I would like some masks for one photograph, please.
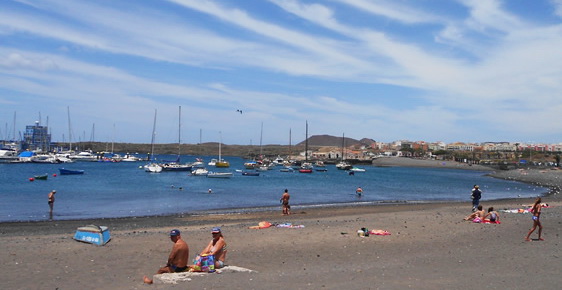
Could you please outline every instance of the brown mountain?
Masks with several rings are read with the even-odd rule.
[[[308,146],[321,146],[340,147],[343,145],[342,141],[342,137],[339,137],[327,135],[316,135],[308,138]],[[345,147],[350,146],[358,144],[363,144],[362,142],[351,138],[345,137]],[[299,146],[305,146],[305,141],[297,144]],[[361,140],[365,140],[365,138]]]

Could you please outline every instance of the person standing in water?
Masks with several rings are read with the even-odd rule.
[[[55,198],[56,190],[52,190],[48,195],[48,203],[50,210],[49,215],[51,220],[53,217],[53,213]]]
[[[290,196],[288,192],[288,189],[285,189],[285,190],[281,198],[280,199],[281,204],[282,202],[283,214],[284,215],[289,215],[290,213],[290,207],[289,202]]]

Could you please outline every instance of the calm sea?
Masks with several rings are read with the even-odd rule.
[[[226,157],[232,167],[215,171],[229,171],[235,173],[232,178],[222,179],[191,176],[186,172],[147,173],[142,168],[143,162],[77,162],[69,164],[36,164],[32,163],[10,164],[0,164],[0,221],[32,221],[48,219],[47,195],[53,188],[57,190],[54,214],[54,219],[77,219],[140,216],[184,213],[253,211],[280,207],[279,199],[284,189],[289,189],[292,207],[321,206],[339,203],[354,204],[405,201],[463,201],[470,202],[469,195],[473,184],[479,184],[483,190],[483,200],[520,197],[532,197],[546,193],[548,189],[531,185],[486,177],[486,172],[443,169],[362,166],[367,172],[358,172],[351,176],[346,172],[336,169],[334,165],[327,165],[328,172],[315,172],[311,174],[280,172],[279,168],[263,172],[258,176],[244,176],[235,169],[243,169],[244,158]],[[59,175],[57,170],[61,168],[86,170],[84,175]],[[28,181],[31,176],[49,174],[48,180]],[[357,187],[363,187],[363,194],[360,199],[354,194]],[[182,162],[196,161],[194,156],[182,156]],[[168,156],[167,160],[174,160],[173,156]],[[208,194],[209,188],[214,193]]]

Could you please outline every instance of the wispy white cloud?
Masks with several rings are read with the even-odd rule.
[[[0,91],[0,103],[14,105],[13,98],[24,98],[41,103],[42,98],[50,101],[40,108],[56,111],[78,101],[85,105],[79,115],[85,120],[100,117],[99,102],[106,104],[103,114],[126,124],[150,127],[152,109],[171,113],[179,103],[189,103],[194,120],[205,120],[206,116],[214,115],[214,121],[191,124],[209,130],[222,130],[226,141],[237,138],[243,143],[252,138],[253,132],[228,133],[234,129],[265,121],[273,132],[286,131],[286,127],[301,127],[305,119],[322,120],[322,126],[317,133],[339,135],[344,129],[347,136],[393,139],[408,138],[442,140],[450,136],[458,141],[464,132],[478,134],[491,141],[499,130],[515,136],[532,134],[546,136],[560,129],[558,92],[562,89],[562,59],[557,48],[562,46],[561,25],[539,24],[529,21],[519,12],[510,11],[506,2],[461,0],[448,2],[456,12],[435,11],[429,2],[344,0],[323,1],[271,0],[259,3],[268,13],[255,10],[245,2],[227,1],[170,0],[151,7],[152,2],[136,1],[115,2],[46,0],[39,2],[16,1],[0,10],[0,37],[3,43],[0,49]],[[544,125],[537,129],[528,123],[511,126],[522,115],[533,116]],[[161,123],[173,124],[170,113],[163,113]],[[560,7],[560,0],[549,0],[554,11]],[[366,21],[352,21],[349,15],[361,15]],[[232,115],[239,107],[245,114]],[[176,138],[171,129],[170,139]]]

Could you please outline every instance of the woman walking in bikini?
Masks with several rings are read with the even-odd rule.
[[[530,241],[530,235],[534,232],[538,225],[539,228],[538,233],[538,240],[541,241],[545,241],[542,237],[542,229],[543,229],[542,225],[540,221],[541,208],[542,208],[541,202],[541,198],[539,197],[538,197],[533,205],[531,209],[532,214],[533,214],[532,218],[533,222],[533,226],[530,230],[525,238],[525,241]]]

